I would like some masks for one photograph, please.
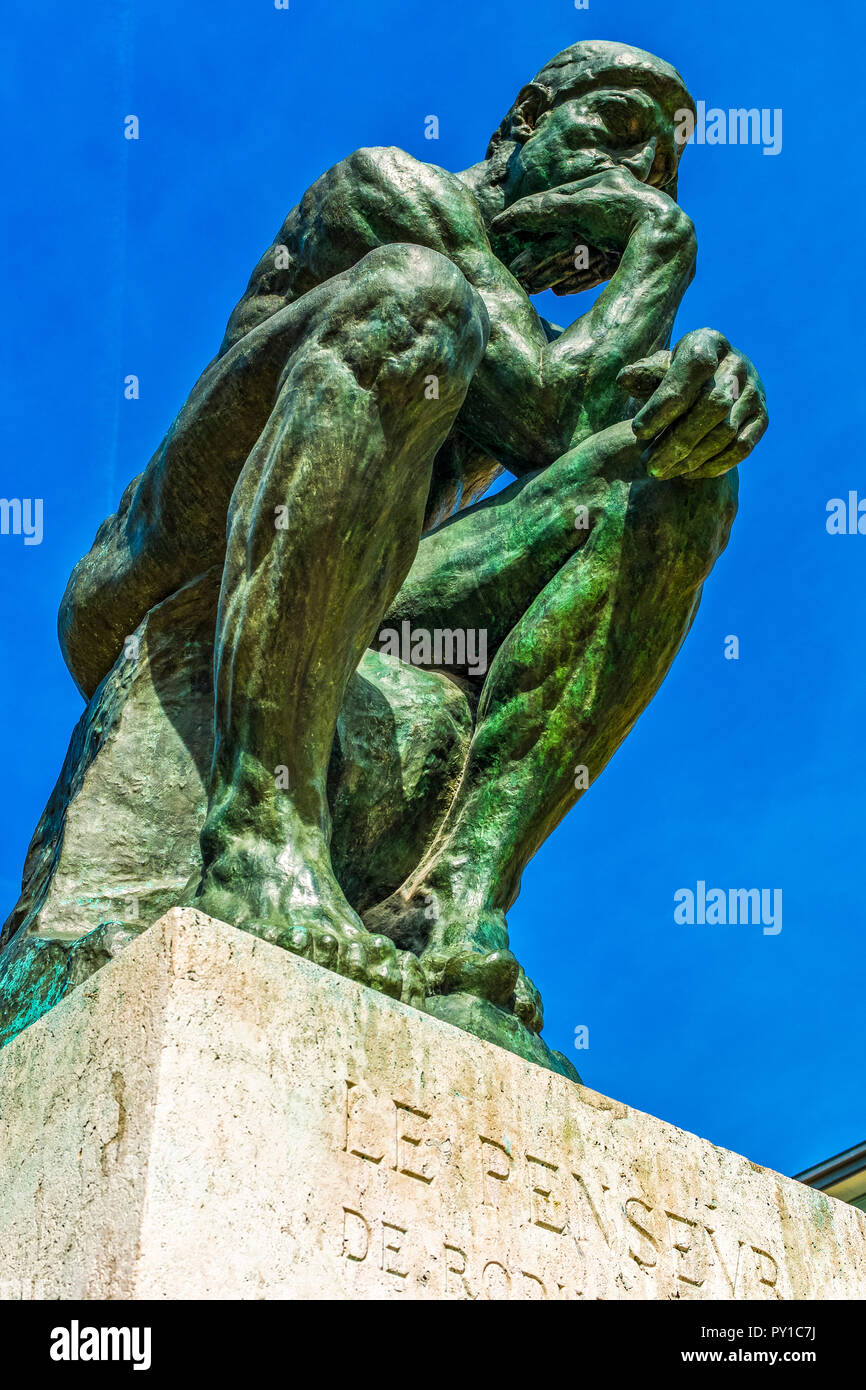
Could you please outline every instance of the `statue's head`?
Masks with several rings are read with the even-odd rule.
[[[682,147],[676,141],[676,114],[686,109],[694,113],[694,104],[677,69],[647,52],[618,42],[588,41],[575,44],[552,59],[520,93],[491,140],[487,157],[508,157],[509,201],[585,177],[615,164],[625,165],[640,179],[670,192],[675,189],[678,161]]]
[[[660,188],[676,199],[678,161],[683,147],[675,138],[682,125],[676,114],[696,108],[681,76],[671,65],[643,50],[615,42],[587,41],[573,45],[553,58],[519,94],[491,140],[486,157],[497,167],[497,179],[503,188],[506,206],[523,197],[578,180],[616,165],[624,165],[640,180]]]

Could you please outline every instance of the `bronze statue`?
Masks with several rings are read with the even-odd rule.
[[[668,349],[674,318],[695,271],[696,232],[677,200],[678,114],[694,108],[679,73],[656,57],[621,44],[588,42],[559,53],[517,96],[479,164],[456,175],[391,148],[360,149],[321,177],[290,212],[231,316],[224,341],[157,450],[73,573],[59,615],[64,656],[89,706],[29,856],[22,899],[4,930],[2,1004],[8,1036],[106,956],[112,926],[138,931],[179,901],[556,1067],[540,1040],[541,999],[509,949],[505,913],[517,896],[523,867],[612,755],[661,683],[694,617],[704,581],[726,542],[736,507],[737,469],[767,428],[763,387],[753,365],[718,332],[700,328]],[[153,829],[141,835],[139,881],[110,854],[112,790],[97,804],[83,788],[101,758],[120,802],[122,771],[110,767],[104,729],[134,724],[126,702],[147,661],[157,697],[139,717],[138,759],[158,721],[174,721],[199,790],[178,809],[159,760],[138,770]],[[566,294],[609,281],[594,306],[564,332],[539,318],[528,296],[547,287]],[[86,850],[73,861],[88,893],[58,889],[75,799]],[[158,826],[171,838],[179,882],[159,870]],[[496,496],[478,500],[504,468],[515,480]]]

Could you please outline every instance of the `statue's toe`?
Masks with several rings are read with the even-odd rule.
[[[505,1006],[514,994],[520,968],[515,956],[508,949],[485,952],[467,950],[445,956],[438,953],[422,959],[428,979],[428,988],[433,994],[468,993],[488,1000],[495,1005]]]

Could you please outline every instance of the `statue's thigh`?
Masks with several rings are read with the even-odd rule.
[[[737,480],[735,472],[715,479],[693,481],[678,479],[662,482],[648,478],[635,479],[629,486],[628,504],[623,521],[617,575],[618,603],[629,601],[635,613],[649,617],[661,607],[677,607],[693,601],[727,543],[736,512]]]

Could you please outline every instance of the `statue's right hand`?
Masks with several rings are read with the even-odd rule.
[[[622,252],[638,225],[646,221],[687,238],[695,236],[693,226],[687,215],[668,194],[641,181],[622,165],[616,165],[581,180],[519,199],[493,218],[490,229],[496,236],[523,239],[567,232],[584,238],[593,247],[605,252]]]

